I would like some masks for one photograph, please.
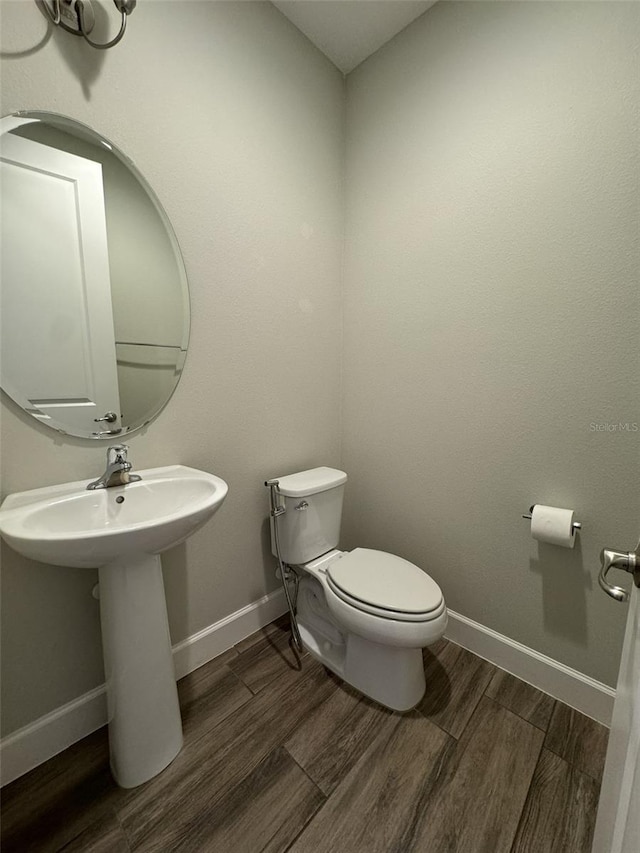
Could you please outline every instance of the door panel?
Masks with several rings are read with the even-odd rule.
[[[3,195],[2,239],[2,384],[15,400],[17,388],[28,388],[21,403],[44,420],[52,416],[64,425],[72,423],[85,430],[118,429],[120,414],[101,164],[9,134],[3,137],[1,168]],[[94,420],[108,412],[115,412],[118,418],[103,427]]]

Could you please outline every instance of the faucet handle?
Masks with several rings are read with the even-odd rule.
[[[127,461],[128,446],[124,444],[118,444],[107,447],[107,464],[116,463],[123,463]]]

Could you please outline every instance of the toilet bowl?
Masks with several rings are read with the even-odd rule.
[[[332,468],[317,468],[280,478],[278,488],[284,512],[271,520],[273,550],[276,554],[273,524],[277,523],[282,561],[294,569],[300,577],[297,604],[297,621],[303,644],[310,654],[358,690],[389,708],[403,712],[415,706],[426,692],[422,649],[441,638],[447,626],[447,611],[442,593],[436,582],[417,566],[397,556],[377,550],[357,548],[349,552],[337,550],[344,487],[347,477],[345,473]]]

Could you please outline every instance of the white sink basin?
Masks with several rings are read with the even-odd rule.
[[[76,567],[98,567],[102,639],[107,696],[111,767],[117,782],[126,789],[148,781],[168,765],[182,748],[182,729],[159,553],[185,540],[214,514],[225,498],[229,487],[219,477],[184,466],[177,465],[140,471],[141,481],[101,490],[86,491],[87,480],[9,495],[0,508],[0,534],[15,550],[29,558],[49,564]]]
[[[99,567],[130,554],[157,554],[183,541],[211,517],[226,497],[228,486],[223,480],[211,474],[180,465],[138,471],[143,480],[126,485],[93,491],[86,491],[87,480],[13,494],[4,501],[0,510],[0,534],[16,551],[29,558],[49,564],[76,567]]]

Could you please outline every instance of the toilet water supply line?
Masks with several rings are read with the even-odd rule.
[[[272,520],[274,535],[274,542],[280,575],[290,616],[291,630],[294,647],[300,653],[304,652],[296,616],[295,608],[299,578],[298,574],[282,561],[279,540],[278,517],[286,512],[286,506],[278,504],[279,486],[279,481],[274,479],[265,481],[265,486],[269,488],[270,502],[270,515]],[[292,602],[288,584],[292,576],[295,584],[295,596]]]

